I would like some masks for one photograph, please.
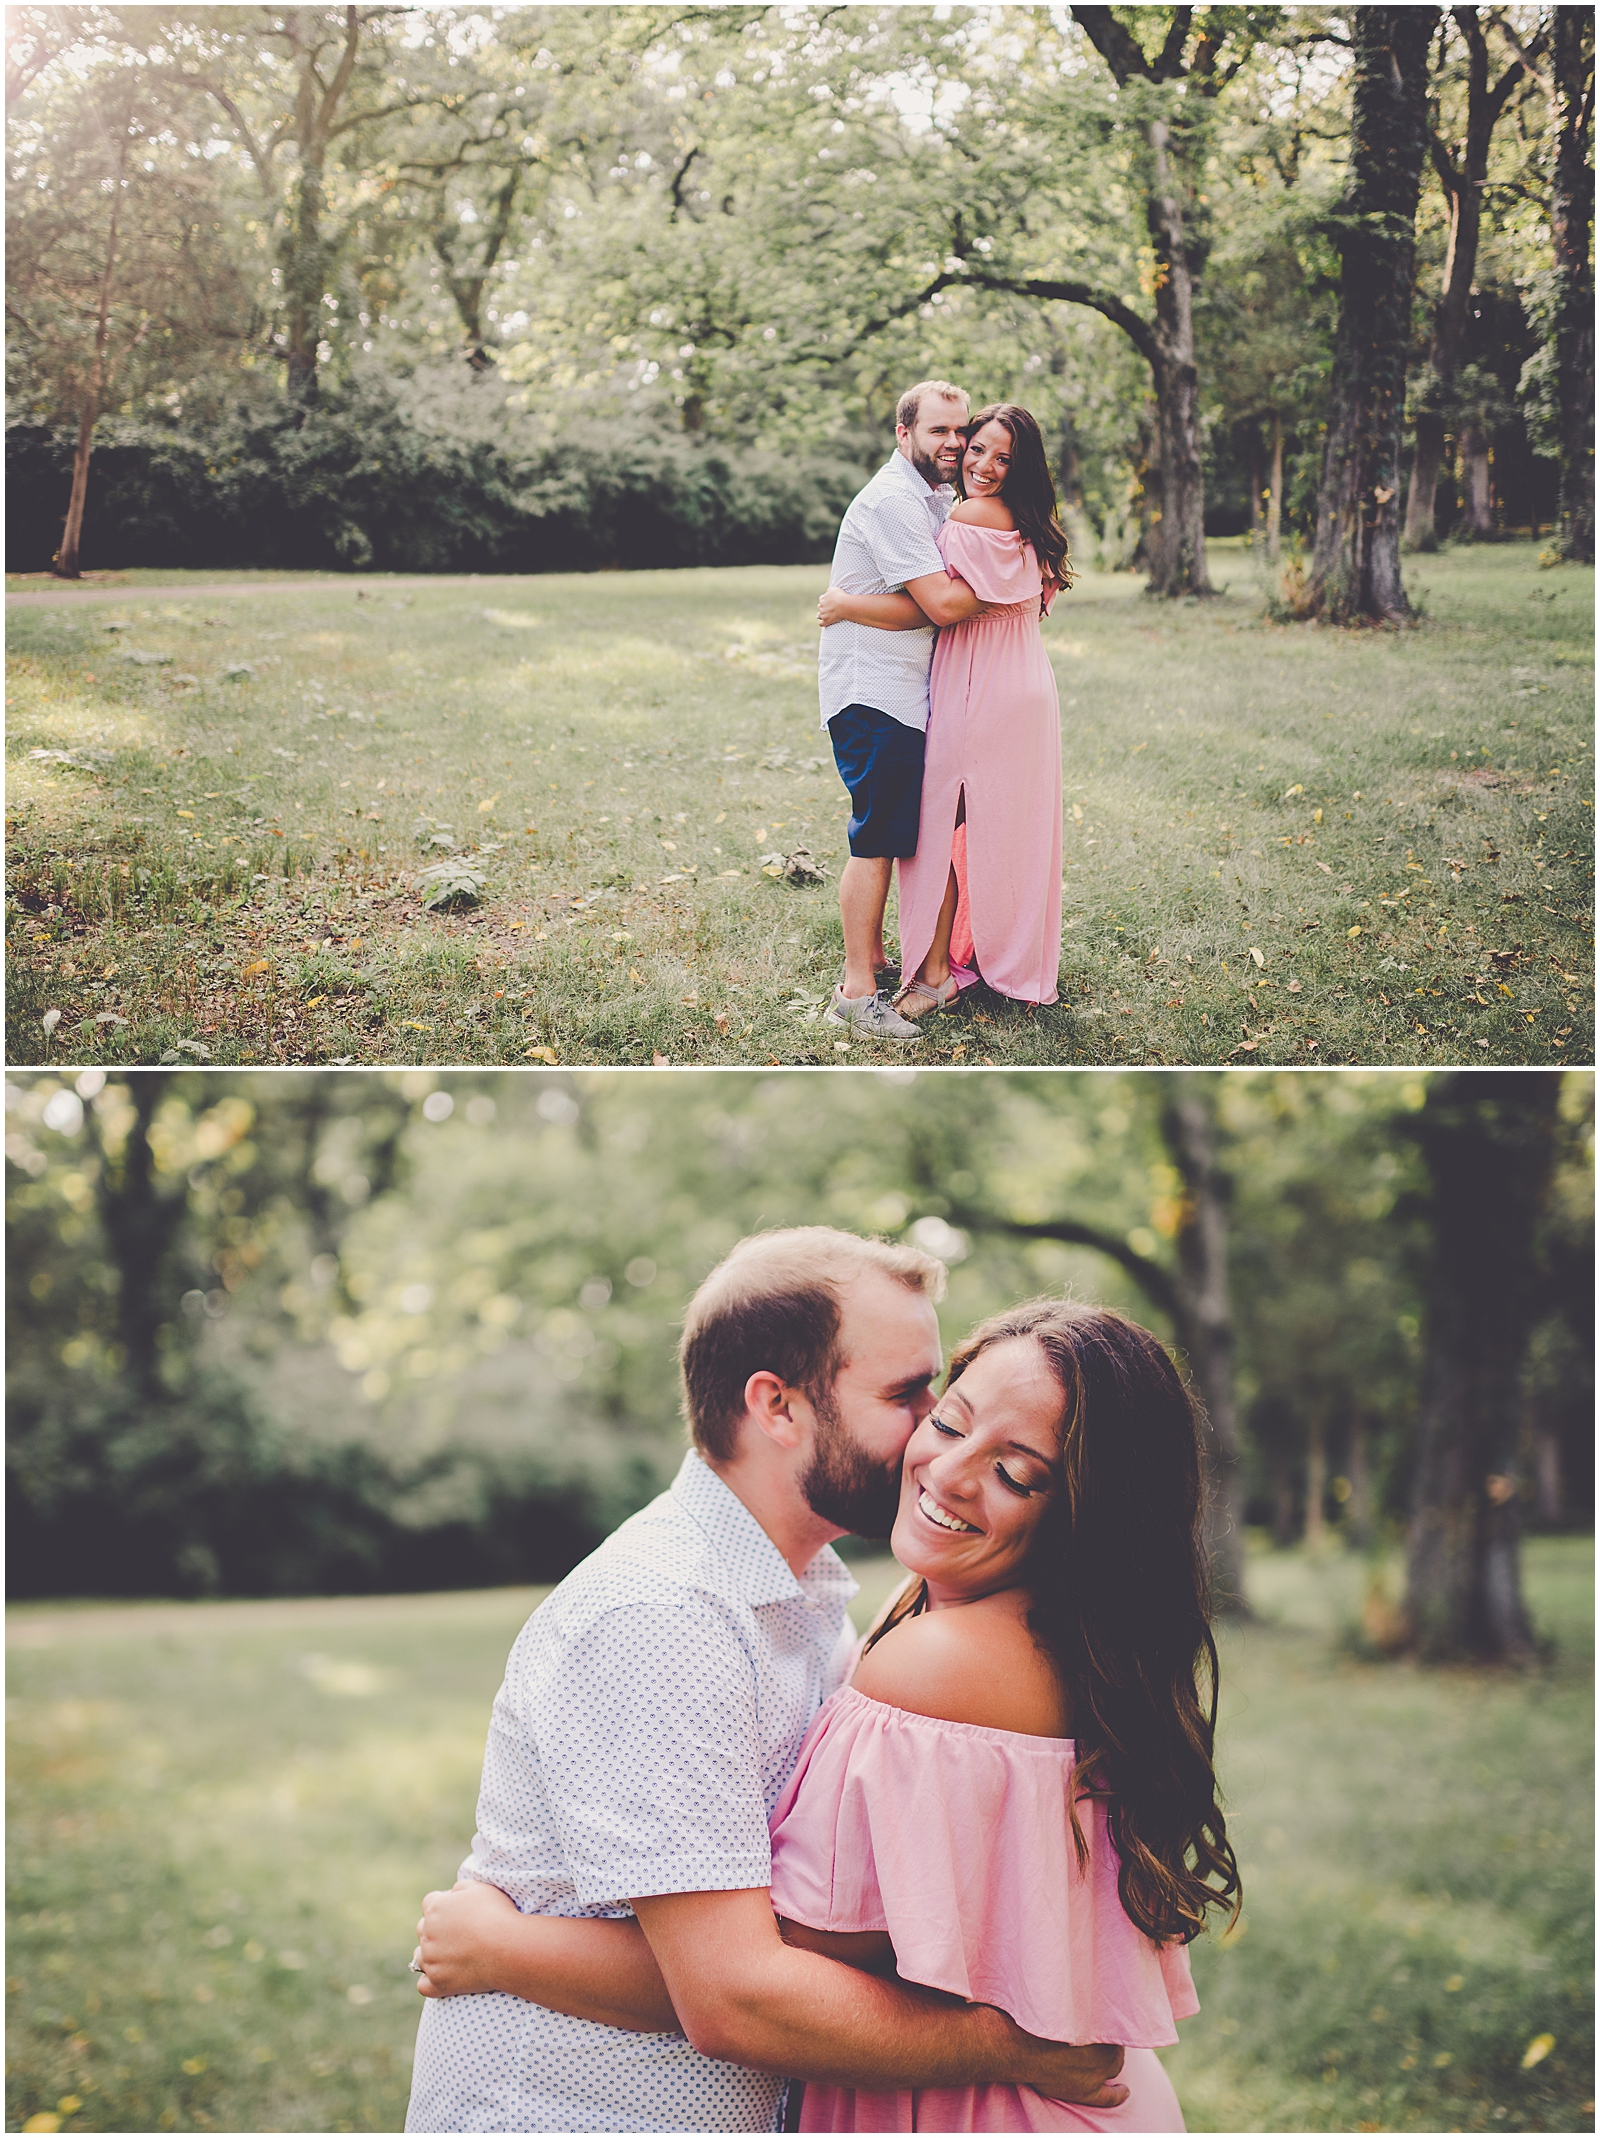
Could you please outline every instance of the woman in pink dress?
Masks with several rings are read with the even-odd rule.
[[[957,483],[962,496],[937,538],[949,574],[968,583],[987,605],[976,616],[939,632],[930,681],[930,708],[917,850],[899,866],[899,925],[904,985],[895,999],[900,1014],[913,1019],[946,1005],[981,978],[996,992],[1031,1005],[1056,1001],[1061,931],[1061,775],[1058,695],[1040,632],[1040,620],[1072,577],[1043,441],[1033,416],[1014,404],[995,404],[972,418]],[[818,607],[822,624],[845,620],[892,630],[925,627],[929,620],[908,593],[854,597],[829,588]]]
[[[1217,1680],[1198,1533],[1199,1463],[1193,1407],[1165,1352],[1149,1333],[1113,1313],[1041,1299],[985,1321],[953,1354],[944,1394],[906,1446],[893,1549],[912,1577],[865,1645],[852,1680],[821,1707],[772,1816],[772,1901],[787,1941],[952,2000],[997,2006],[1041,2040],[1124,2045],[1119,2106],[1073,2105],[1012,2084],[871,2091],[813,2082],[805,2087],[799,2129],[1182,2131],[1181,2111],[1156,2052],[1197,2009],[1186,1952],[1212,1906],[1237,1908],[1238,1873],[1216,1797],[1212,1760]],[[576,2015],[658,2029],[664,1991],[637,1926],[608,1923],[658,1994],[635,2022],[572,1983],[573,1937],[603,1926],[565,1923],[562,1961],[546,1943],[551,1924],[481,1887],[468,1897],[465,1987],[506,1989]],[[496,1905],[516,1928],[515,1964],[503,1954],[480,1912]]]
[[[1238,1881],[1211,1770],[1217,1675],[1198,1542],[1198,1458],[1192,1406],[1165,1352],[1147,1332],[1113,1314],[1045,1299],[992,1318],[954,1352],[944,1397],[907,1446],[893,1551],[914,1577],[867,1644],[852,1681],[822,1707],[773,1818],[773,1901],[791,1941],[963,2000],[996,2005],[1045,2039],[1123,2043],[1126,2102],[1108,2109],[1074,2106],[1010,2085],[872,2092],[808,2084],[798,2127],[805,2131],[1183,2130],[1180,2108],[1155,2050],[1178,2040],[1175,2022],[1198,2011],[1186,1950],[1210,1906],[1237,1905]]]

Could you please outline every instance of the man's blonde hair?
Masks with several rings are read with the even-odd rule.
[[[766,1370],[809,1395],[826,1394],[842,1364],[838,1343],[844,1291],[873,1269],[936,1302],[943,1296],[946,1274],[943,1263],[918,1249],[818,1226],[773,1230],[743,1239],[700,1285],[687,1310],[679,1352],[685,1416],[694,1444],[713,1459],[728,1460],[735,1452],[738,1425],[746,1411],[745,1388],[752,1375]]]
[[[924,380],[907,389],[900,397],[896,410],[896,427],[913,428],[923,399],[941,398],[959,402],[970,408],[970,400],[966,391],[945,380]]]

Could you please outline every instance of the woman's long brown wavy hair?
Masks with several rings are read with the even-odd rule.
[[[1063,1444],[1056,1486],[1026,1564],[1030,1629],[1055,1662],[1071,1704],[1080,1792],[1103,1799],[1119,1859],[1118,1895],[1130,1920],[1156,1941],[1191,1940],[1204,1928],[1209,1906],[1239,1911],[1240,1878],[1217,1797],[1213,1760],[1219,1662],[1208,1619],[1201,1539],[1198,1433],[1193,1405],[1166,1352],[1149,1332],[1112,1311],[1041,1298],[984,1321],[952,1354],[947,1389],[990,1345],[1022,1337],[1038,1343],[1064,1394]],[[873,1639],[926,1606],[926,1584],[909,1593]],[[1074,1809],[1073,1825],[1081,1860],[1085,1847]]]
[[[979,410],[966,425],[965,436],[969,443],[988,421],[999,421],[1012,438],[1011,464],[1000,492],[1020,534],[1032,546],[1043,578],[1064,588],[1072,587],[1075,576],[1068,552],[1068,540],[1059,518],[1055,488],[1038,423],[1029,412],[1016,404],[994,404]],[[955,480],[958,493],[964,500],[964,455]]]

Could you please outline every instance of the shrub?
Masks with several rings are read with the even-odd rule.
[[[497,378],[426,373],[407,378],[368,368],[328,391],[310,412],[241,404],[200,430],[124,416],[102,420],[91,465],[82,554],[85,569],[226,567],[528,572],[822,561],[830,554],[840,515],[865,473],[843,460],[796,461],[750,448],[701,442],[639,422],[563,415],[559,430],[517,405]],[[47,570],[58,540],[72,471],[73,431],[20,421],[6,430],[8,569]]]

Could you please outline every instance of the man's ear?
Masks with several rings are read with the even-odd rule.
[[[774,1373],[764,1370],[750,1376],[744,1391],[747,1414],[770,1441],[787,1452],[800,1445],[806,1431],[797,1407],[804,1403],[804,1398]]]

